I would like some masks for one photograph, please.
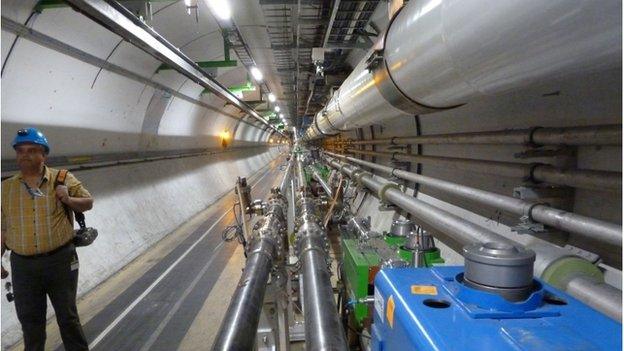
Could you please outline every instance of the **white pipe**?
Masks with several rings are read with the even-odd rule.
[[[541,84],[562,77],[621,66],[621,0],[508,0],[502,1],[480,0],[426,0],[409,2],[391,22],[384,38],[376,47],[377,61],[369,65],[374,50],[368,53],[330,100],[325,108],[315,116],[315,121],[306,132],[305,139],[309,140],[397,117],[434,112],[462,105],[475,98],[505,93],[528,86]]]

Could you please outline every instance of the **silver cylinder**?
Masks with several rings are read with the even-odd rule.
[[[339,319],[328,267],[329,256],[328,251],[329,245],[326,232],[320,225],[313,199],[308,197],[307,187],[303,185],[300,189],[298,202],[300,223],[296,241],[297,254],[301,263],[303,280],[304,309],[306,345],[306,350],[348,350],[347,343],[342,324]],[[300,158],[297,162],[297,168],[301,170],[303,168]]]
[[[240,279],[213,345],[212,350],[250,350],[255,347],[256,335],[260,314],[263,304],[268,278],[271,270],[272,262],[271,256],[266,254],[267,246],[271,244],[267,241],[259,241],[253,249],[253,253],[248,256],[243,274]]]
[[[393,220],[391,226],[390,230],[390,234],[393,236],[407,237],[415,228],[413,223],[409,220],[402,219],[396,219],[398,220]]]
[[[456,107],[481,97],[502,94],[532,85],[537,85],[566,76],[606,69],[621,67],[621,2],[608,0],[580,1],[554,0],[511,0],[507,1],[473,0],[460,1],[444,0],[410,1],[390,23],[383,41],[376,46],[382,59],[377,69],[368,70],[369,62],[376,61],[372,51],[366,55],[327,104],[325,115],[317,114],[315,120],[316,128],[308,128],[304,138],[313,139],[397,117],[434,112],[440,109]]]
[[[621,2],[606,0],[582,1],[552,0],[509,0],[505,1],[473,0],[462,1],[442,0],[426,0],[407,3],[389,28],[386,37],[384,56],[391,75],[399,89],[412,99],[429,106],[442,107],[466,103],[477,97],[494,95],[527,86],[546,82],[563,76],[620,66],[621,40]]]
[[[326,194],[331,198],[333,197],[332,191],[328,184],[325,181],[316,170],[313,170],[313,176],[321,186]]]
[[[535,252],[506,243],[489,242],[485,243],[477,243],[463,247],[463,254],[465,261],[464,282],[468,285],[477,289],[495,293],[513,301],[520,301],[526,299],[531,293],[533,282],[533,263],[535,259]]]
[[[622,291],[603,282],[598,282],[586,276],[579,276],[571,279],[566,288],[566,292],[597,310],[618,321],[622,321]]]
[[[287,192],[287,188],[288,188],[293,170],[294,161],[292,157],[291,157],[289,161],[285,170],[285,173],[283,177],[279,187],[281,194],[286,194]]]
[[[255,346],[257,329],[269,276],[274,263],[282,262],[284,258],[283,251],[287,251],[287,240],[285,242],[286,200],[277,188],[271,190],[271,195],[268,200],[268,209],[261,226],[253,234],[244,269],[238,284],[212,347],[212,350],[252,350]],[[284,178],[289,177],[285,173]]]

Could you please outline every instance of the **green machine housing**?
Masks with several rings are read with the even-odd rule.
[[[375,249],[361,245],[358,239],[345,238],[344,235],[341,241],[343,266],[342,271],[342,279],[347,295],[345,299],[353,309],[353,318],[358,328],[363,327],[371,317],[371,310],[367,303],[358,302],[365,298],[374,294],[374,287],[373,283],[376,275],[380,268],[382,259]],[[394,251],[396,256],[391,258],[403,260],[408,263],[412,261],[412,251],[403,247],[406,241],[406,237],[401,237],[389,235],[384,235],[384,240],[388,247]],[[433,248],[425,252],[425,262],[427,267],[444,263],[438,248]]]

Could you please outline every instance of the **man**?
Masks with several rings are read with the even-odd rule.
[[[46,335],[46,296],[49,297],[55,311],[62,339],[66,350],[88,350],[88,345],[81,326],[76,305],[76,297],[78,277],[78,258],[72,241],[74,233],[72,211],[84,212],[92,208],[93,200],[90,194],[71,173],[67,173],[64,185],[54,187],[59,171],[46,166],[45,162],[50,149],[46,137],[35,128],[26,128],[18,131],[12,145],[16,152],[17,162],[20,172],[14,176],[2,182],[2,255],[5,250],[11,250],[11,270],[17,315],[22,327],[26,351],[37,350],[44,350]]]

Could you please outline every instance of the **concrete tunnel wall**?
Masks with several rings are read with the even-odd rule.
[[[2,16],[14,20],[78,50],[82,57],[72,57],[66,50],[42,46],[2,30],[2,99],[1,130],[3,170],[14,162],[14,153],[9,144],[16,130],[25,126],[35,126],[43,130],[51,144],[51,157],[72,156],[124,155],[130,153],[208,149],[214,154],[79,171],[74,172],[95,197],[95,208],[86,214],[88,225],[97,228],[100,234],[94,245],[78,250],[81,262],[78,295],[82,295],[122,268],[152,245],[232,189],[236,175],[249,176],[264,167],[280,153],[279,149],[268,144],[270,133],[240,121],[239,112],[211,94],[200,94],[204,89],[173,70],[155,72],[160,62],[70,8],[47,9],[39,14],[31,12],[37,1],[3,1]],[[175,12],[159,3],[154,5],[153,27],[191,58],[198,60],[221,60],[223,55],[222,38],[215,23],[174,20],[185,12],[177,7]],[[2,347],[6,348],[22,338],[13,305],[2,299]],[[89,55],[114,64],[183,95],[173,95],[125,75],[97,66]],[[246,75],[244,68],[218,69],[217,78],[223,85],[240,84]],[[222,151],[220,133],[227,131],[231,134],[230,146]],[[48,316],[53,315],[50,305]]]

